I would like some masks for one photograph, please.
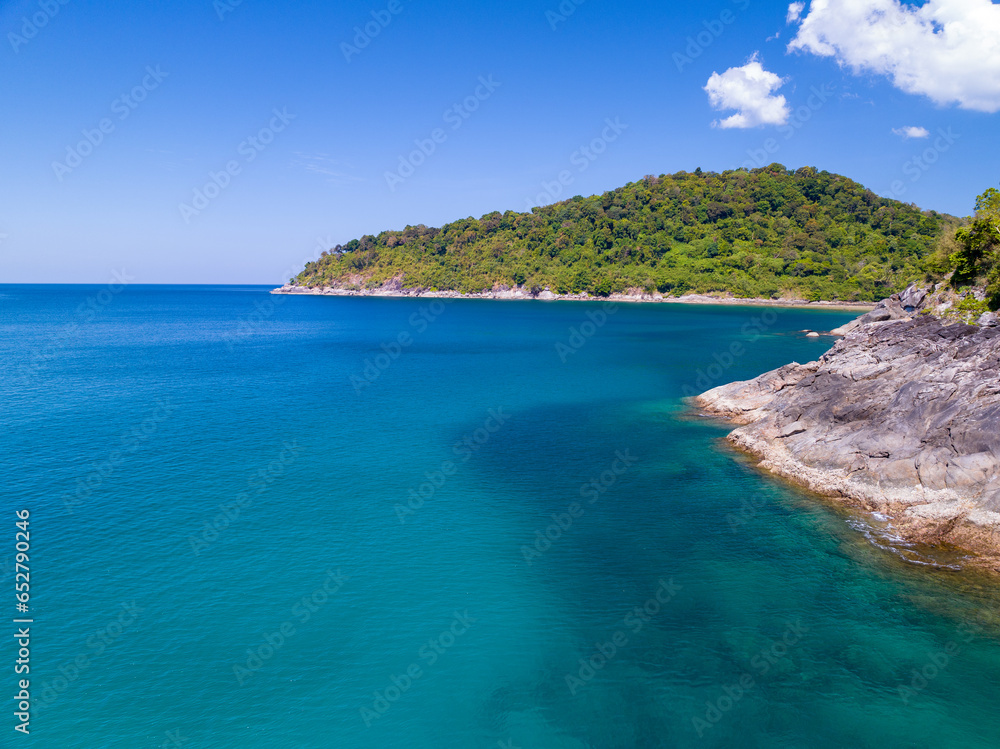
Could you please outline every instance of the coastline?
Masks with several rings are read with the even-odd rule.
[[[727,444],[751,458],[759,470],[867,515],[861,519],[867,523],[874,514],[886,520],[895,539],[905,545],[916,544],[969,554],[962,565],[1000,575],[1000,538],[998,534],[1000,514],[973,507],[959,494],[950,489],[936,490],[923,487],[911,489],[858,482],[836,471],[808,464],[797,458],[778,440],[763,439],[749,431],[737,429],[726,437]],[[693,399],[702,415],[738,424],[731,414],[715,409],[699,396]],[[919,563],[934,567],[952,568],[924,560]],[[962,511],[955,513],[950,508],[956,504],[964,504]]]
[[[347,289],[336,287],[304,287],[287,285],[271,290],[270,294],[296,295],[425,298],[508,300],[519,301],[592,301],[630,303],[719,305],[816,309],[866,312],[875,308],[875,303],[832,301],[823,300],[814,302],[802,299],[772,299],[690,294],[679,297],[640,293],[632,294],[613,293],[606,297],[583,294],[556,294],[547,289],[535,295],[521,288],[502,287],[489,291],[463,294],[455,291],[436,291],[424,289],[405,289],[401,287],[382,287],[375,289]]]
[[[750,380],[718,386],[687,401],[704,416],[720,418],[736,426],[725,438],[734,448],[753,457],[758,468],[814,492],[865,512],[884,526],[889,545],[903,556],[899,545],[920,544],[970,554],[961,564],[1000,574],[1000,385],[995,384],[1000,353],[1000,332],[995,314],[983,314],[975,325],[937,318],[944,306],[938,294],[911,287],[852,323],[839,342],[818,360],[805,364],[791,363]]]

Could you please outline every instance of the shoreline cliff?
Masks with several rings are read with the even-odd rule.
[[[693,399],[702,411],[740,425],[726,439],[758,460],[760,467],[814,491],[887,518],[893,533],[907,542],[949,546],[973,553],[966,563],[1000,572],[1000,331],[995,313],[980,314],[973,325],[941,318],[950,306],[929,292],[911,287],[837,332],[845,336],[819,360],[805,364],[792,363],[748,381],[731,383],[708,391]]]

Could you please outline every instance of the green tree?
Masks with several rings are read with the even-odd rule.
[[[958,219],[880,197],[846,177],[810,168],[790,171],[778,163],[762,169],[650,176],[598,196],[574,198],[527,212],[490,212],[480,219],[464,218],[438,228],[419,225],[354,239],[308,265],[295,281],[303,285],[359,285],[374,289],[389,280],[401,280],[403,287],[472,290],[523,283],[560,292],[610,293],[630,288],[653,288],[670,293],[726,291],[742,296],[773,296],[784,292],[871,302],[943,267],[952,268],[951,256],[965,245],[954,240]],[[996,212],[1000,197],[995,190],[982,196],[981,213]],[[969,270],[979,273],[986,251]]]
[[[979,282],[986,283],[987,302],[991,310],[1000,309],[1000,190],[990,188],[977,198],[976,214],[970,226],[960,229],[955,236],[961,247],[950,256],[953,271],[952,284],[959,287]]]

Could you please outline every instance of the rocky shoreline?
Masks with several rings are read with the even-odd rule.
[[[760,467],[807,488],[886,518],[893,533],[905,542],[944,545],[971,553],[965,564],[1000,572],[1000,331],[995,314],[982,314],[973,325],[939,319],[942,305],[927,292],[912,287],[838,332],[846,336],[818,361],[805,364],[792,363],[754,379],[713,388],[694,399],[702,411],[741,425],[728,436],[729,442],[758,459]]]
[[[820,301],[813,302],[802,299],[770,299],[690,294],[679,297],[657,293],[649,294],[636,290],[626,294],[614,293],[606,297],[593,296],[587,293],[575,294],[556,294],[547,288],[536,293],[524,286],[498,286],[491,290],[465,294],[454,291],[438,291],[421,288],[405,288],[398,284],[390,283],[373,289],[336,287],[306,287],[289,284],[272,290],[271,294],[289,294],[335,296],[356,296],[510,300],[570,301],[606,301],[632,303],[724,304],[729,305],[792,307],[823,309],[840,309],[852,311],[864,311],[873,309],[874,305],[860,302]]]

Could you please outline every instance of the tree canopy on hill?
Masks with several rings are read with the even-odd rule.
[[[736,296],[774,298],[787,294],[812,299],[879,300],[923,276],[941,236],[952,235],[959,222],[956,218],[879,196],[848,178],[805,166],[793,172],[778,163],[761,169],[650,176],[602,195],[574,198],[524,213],[509,211],[455,221],[437,229],[419,225],[362,237],[336,247],[308,265],[293,282],[305,286],[377,287],[395,278],[404,286],[472,293],[504,285],[521,285],[563,293],[588,292],[599,296],[633,289],[668,294],[730,292]]]
[[[958,287],[976,284],[984,285],[989,308],[993,310],[1000,309],[1000,191],[992,187],[977,198],[976,214],[970,226],[960,229],[957,234],[958,249],[950,255],[946,266],[954,270],[952,285]]]

